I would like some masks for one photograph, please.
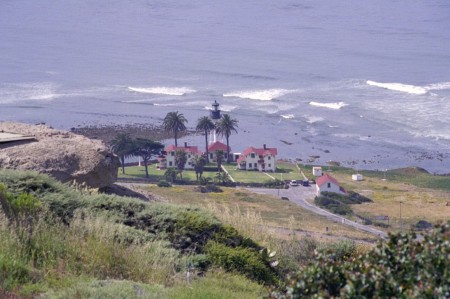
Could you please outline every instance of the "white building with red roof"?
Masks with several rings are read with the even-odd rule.
[[[216,151],[222,150],[224,153],[224,161],[228,160],[227,159],[228,152],[227,149],[227,145],[219,141],[212,142],[208,147],[209,161],[216,161]],[[231,147],[229,148],[230,156],[230,161],[234,161],[236,160],[233,153],[231,151]]]
[[[263,148],[248,147],[237,160],[237,168],[241,170],[251,170],[266,171],[270,171],[274,172],[276,169],[276,162],[277,148],[269,148],[264,144]]]
[[[185,152],[187,156],[186,164],[185,165],[185,169],[193,169],[194,167],[192,162],[193,158],[197,155],[202,155],[203,153],[199,150],[197,146],[188,146],[186,142],[185,141],[185,145],[182,147],[177,147],[174,145],[170,145],[165,148],[165,150],[166,154],[164,158],[160,159],[159,164],[159,168],[161,169],[173,167],[176,167],[175,160],[175,154],[177,150],[181,150]]]
[[[337,180],[333,177],[328,174],[324,174],[324,175],[316,179],[316,195],[318,196],[323,192],[332,192],[342,194],[347,194],[347,193],[344,188],[342,188]]]

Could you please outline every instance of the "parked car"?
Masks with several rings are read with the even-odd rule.
[[[309,187],[309,181],[307,180],[303,180],[302,183],[302,185],[307,187],[308,185]]]
[[[291,180],[289,184],[291,185],[289,186],[298,186],[299,185],[297,181],[295,180]]]

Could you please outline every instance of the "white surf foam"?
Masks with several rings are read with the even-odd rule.
[[[128,87],[129,90],[140,93],[153,94],[172,95],[177,96],[181,96],[187,94],[196,92],[197,91],[186,87],[151,87],[147,88],[143,87]]]
[[[337,110],[342,108],[343,107],[349,105],[343,102],[325,103],[315,102],[313,101],[309,103],[310,105],[318,107],[333,109]]]
[[[268,89],[266,90],[253,90],[239,91],[231,92],[223,94],[224,97],[236,97],[244,99],[248,99],[264,101],[269,101],[278,98],[287,94],[290,93],[294,92],[294,90],[280,89]]]
[[[371,86],[374,86],[387,89],[390,90],[403,92],[411,94],[422,95],[427,93],[427,88],[411,85],[399,83],[382,83],[369,80],[367,80],[366,83]]]
[[[11,103],[30,100],[35,101],[49,101],[63,95],[56,93],[56,86],[51,83],[21,83],[17,84],[0,84],[0,103]]]
[[[279,115],[283,118],[288,119],[294,119],[294,115],[293,114],[289,114],[287,115]]]
[[[431,84],[424,87],[425,89],[430,90],[443,90],[450,89],[450,82],[441,82],[439,83]]]
[[[319,122],[324,121],[324,118],[323,117],[313,116],[304,116],[307,118],[306,122],[311,124]]]

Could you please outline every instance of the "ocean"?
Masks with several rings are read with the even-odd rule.
[[[233,152],[242,152],[248,145],[277,147],[281,158],[306,161],[316,157],[314,163],[325,165],[329,161],[339,161],[342,165],[362,169],[387,169],[417,165],[435,173],[450,173],[450,2],[446,0],[390,1],[323,1],[266,0],[230,1],[70,0],[57,1],[45,0],[1,0],[0,5],[0,121],[44,122],[56,128],[65,129],[79,126],[136,123],[160,123],[168,111],[180,111],[189,120],[188,127],[195,127],[197,118],[207,114],[216,99],[223,111],[239,121],[239,132],[229,137]],[[204,138],[200,136],[187,136],[184,141],[202,146]]]

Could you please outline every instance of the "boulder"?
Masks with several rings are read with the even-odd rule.
[[[74,181],[78,184],[87,186],[91,188],[101,188],[112,185],[117,180],[117,171],[120,164],[118,157],[113,154],[102,141],[89,139],[86,137],[68,132],[56,130],[43,124],[35,125],[21,124],[23,123],[0,122],[0,132],[20,134],[26,136],[31,136],[35,138],[21,141],[0,143],[0,167],[11,169],[32,170],[48,174],[63,182],[69,182]]]

